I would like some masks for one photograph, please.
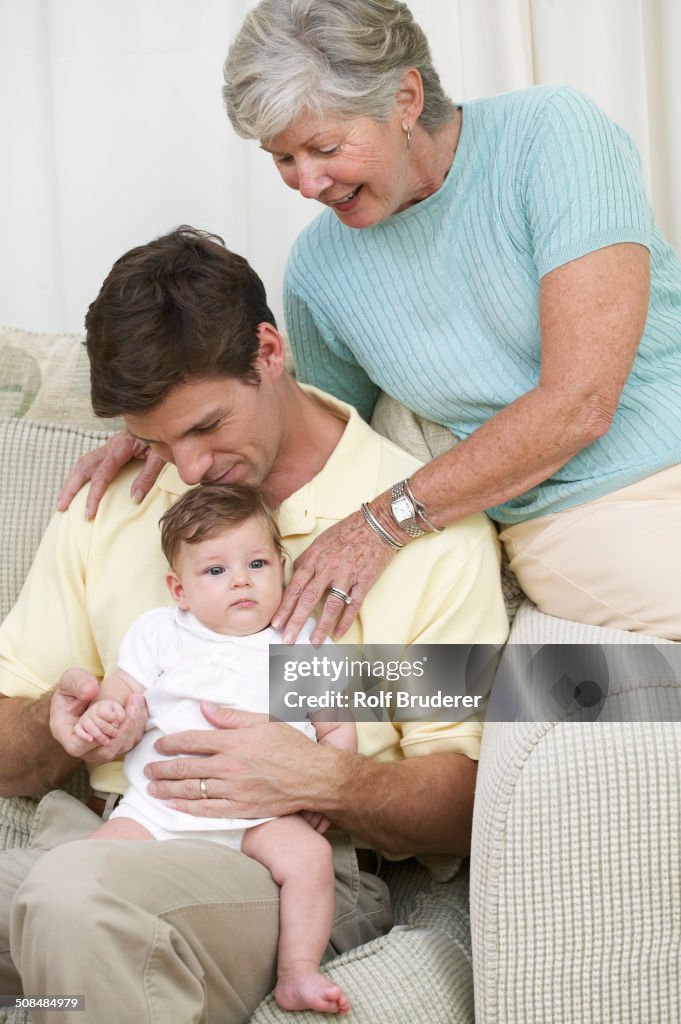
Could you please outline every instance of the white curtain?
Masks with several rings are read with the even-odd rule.
[[[451,95],[464,100],[539,84],[569,84],[589,94],[606,112],[632,135],[641,153],[647,187],[660,226],[677,251],[681,250],[681,123],[678,112],[681,101],[681,0],[411,0],[410,7],[429,37],[436,67]]]
[[[281,319],[281,280],[286,254],[296,234],[318,210],[282,185],[266,154],[233,135],[220,102],[221,68],[230,41],[254,0],[0,0],[0,322],[45,331],[80,331],[85,311],[115,258],[128,248],[184,222],[216,232],[252,262],[265,281],[275,315]],[[586,91],[632,134],[641,149],[648,187],[660,225],[678,250],[681,243],[681,199],[671,183],[681,181],[681,129],[675,107],[681,98],[681,73],[675,61],[681,40],[681,0],[411,0],[412,11],[427,33],[444,84],[454,98],[463,100],[538,83],[564,82]]]

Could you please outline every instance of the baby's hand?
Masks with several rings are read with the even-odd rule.
[[[96,742],[103,746],[107,745],[111,739],[117,736],[121,725],[125,717],[125,711],[122,705],[111,699],[95,701],[88,707],[74,727],[74,733],[80,739],[89,743]]]
[[[331,824],[330,820],[325,817],[320,813],[308,811],[301,811],[300,816],[309,823],[313,829],[321,834],[327,831]]]

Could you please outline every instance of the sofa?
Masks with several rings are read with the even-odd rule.
[[[485,729],[476,796],[471,863],[445,858],[382,865],[394,905],[395,925],[390,934],[336,959],[328,967],[353,1000],[349,1023],[546,1024],[669,1022],[681,1019],[680,727],[671,712],[667,721],[584,720],[562,705],[543,721],[490,721]],[[88,367],[79,335],[41,335],[10,328],[0,330],[0,533],[0,620],[13,605],[54,505],[54,498],[67,467],[119,425],[95,419],[90,409]],[[625,720],[628,703],[674,689],[674,673],[650,674],[644,648],[656,639],[582,626],[539,613],[504,571],[504,592],[512,625],[508,651],[516,644],[519,677],[526,673],[526,661],[547,645],[610,645],[622,664],[611,676],[607,699]],[[425,460],[453,442],[444,428],[420,420],[383,395],[375,411],[374,426]],[[0,801],[0,849],[30,843],[35,801],[20,798]],[[283,1024],[294,1019],[268,997],[253,1015],[253,1024]],[[80,772],[68,787],[76,796],[88,799],[87,774]],[[25,1024],[25,1011],[0,1010],[0,1021]],[[307,1011],[295,1018],[303,1024],[320,1024],[326,1017]],[[664,659],[665,646],[658,640],[654,650]]]

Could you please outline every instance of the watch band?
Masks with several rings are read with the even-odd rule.
[[[421,536],[424,532],[419,523],[417,508],[412,496],[408,493],[405,487],[406,481],[402,480],[393,485],[391,491],[391,503],[390,507],[392,517],[398,526],[411,537],[415,538]]]

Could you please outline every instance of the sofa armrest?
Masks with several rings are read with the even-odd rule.
[[[476,793],[471,861],[471,914],[477,1024],[573,1024],[577,1021],[619,1022],[669,1019],[670,1007],[678,1005],[681,874],[678,779],[681,775],[681,724],[677,706],[681,695],[675,675],[676,647],[650,647],[655,638],[585,626],[543,615],[527,601],[516,616],[510,644],[603,644],[610,671],[608,692],[597,721],[487,722],[484,732]]]
[[[630,645],[671,644],[674,642],[645,634],[627,632],[616,629],[589,625],[548,615],[540,611],[527,597],[519,607],[512,626],[508,643],[515,644],[622,644]]]

